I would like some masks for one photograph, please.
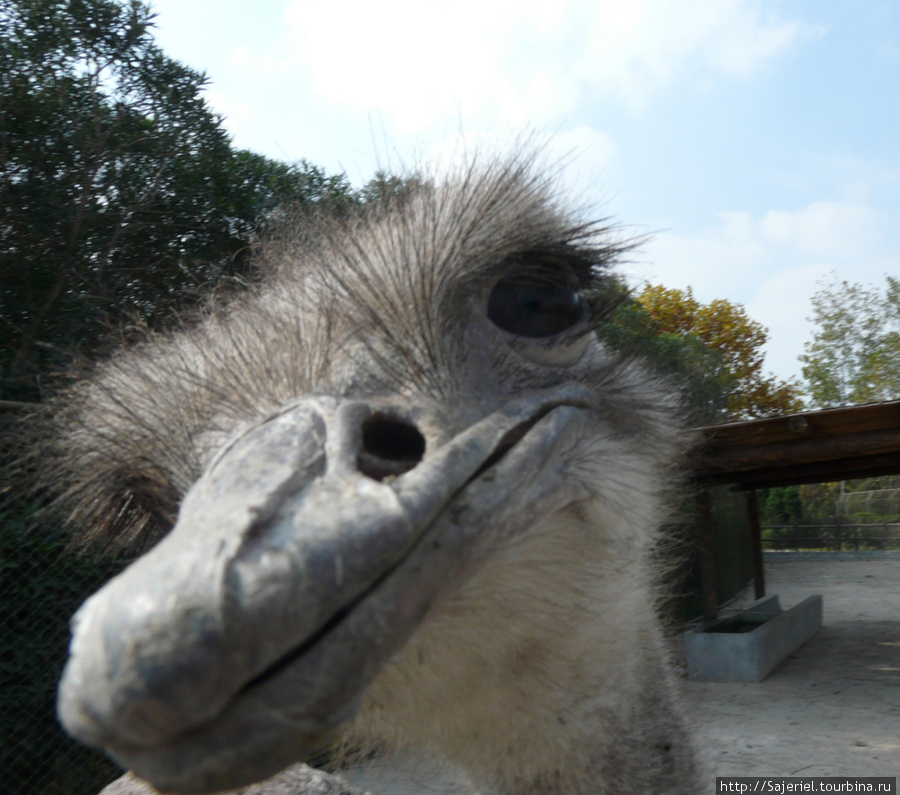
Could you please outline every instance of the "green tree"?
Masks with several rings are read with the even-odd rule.
[[[699,424],[777,415],[802,409],[799,384],[783,382],[762,373],[763,347],[768,338],[767,330],[748,316],[742,306],[720,299],[704,304],[695,299],[690,288],[682,290],[647,284],[643,289],[625,301],[611,323],[600,334],[617,350],[639,351],[663,373],[673,376],[682,383],[693,420]]]
[[[340,207],[359,202],[344,177],[330,177],[307,163],[285,164],[233,148],[220,118],[208,108],[202,94],[208,78],[168,57],[152,42],[153,13],[140,0],[5,0],[0,7],[0,373],[4,397],[34,399],[39,393],[39,373],[64,363],[73,351],[88,350],[109,330],[128,320],[158,322],[185,300],[229,274],[243,274],[258,218],[271,219],[274,208],[285,202],[314,206]]]
[[[423,185],[423,178],[417,174],[405,177],[392,174],[379,169],[375,174],[358,193],[359,200],[363,204],[389,203],[393,201],[403,200],[417,189]]]
[[[775,487],[764,490],[761,501],[765,521],[772,523],[794,524],[800,521],[803,511],[803,502],[799,491],[795,485],[785,487]]]
[[[834,279],[822,283],[812,298],[813,313],[810,319],[816,326],[812,341],[805,344],[805,353],[799,357],[803,365],[802,371],[812,403],[820,408],[867,403],[900,398],[900,279],[887,275],[884,289]]]
[[[791,381],[783,382],[763,373],[764,346],[768,339],[768,329],[748,316],[743,306],[719,298],[704,305],[695,299],[691,289],[683,290],[647,285],[637,298],[665,332],[673,334],[692,334],[720,355],[732,387],[727,399],[726,418],[734,420],[773,416],[797,411],[802,408],[799,385]]]
[[[728,372],[721,355],[715,350],[705,345],[696,335],[689,333],[674,334],[664,331],[660,324],[634,296],[624,299],[610,320],[599,327],[598,334],[611,348],[629,356],[640,356],[662,375],[675,381],[681,389],[691,422],[698,425],[720,422],[726,417],[728,398],[734,388],[734,383]]]
[[[248,274],[250,242],[280,222],[282,205],[291,206],[291,213],[340,212],[361,202],[343,176],[329,176],[309,163],[287,164],[233,148],[219,118],[205,104],[202,93],[206,77],[166,57],[151,41],[152,15],[145,3],[108,0],[0,0],[0,399],[37,400],[44,373],[60,369],[74,353],[93,353],[106,334],[128,320],[158,324],[224,276]],[[13,457],[20,448],[12,443],[19,425],[0,423],[0,598],[5,608],[0,640],[0,712],[11,737],[0,751],[4,787],[11,792],[96,792],[119,773],[114,763],[66,738],[55,718],[55,690],[68,643],[67,621],[77,605],[124,561],[71,550],[67,531],[36,510],[44,504],[40,494],[29,504],[18,486],[28,481],[27,463]]]
[[[801,500],[804,515],[811,520],[832,519],[836,514],[836,506],[842,485],[836,482],[826,483],[803,484],[797,487]]]

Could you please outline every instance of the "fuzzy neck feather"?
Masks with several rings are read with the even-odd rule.
[[[680,792],[678,781],[688,783],[691,756],[677,715],[671,710],[671,695],[639,533],[620,522],[570,511],[539,523],[504,548],[495,551],[457,593],[435,608],[434,613],[370,689],[363,711],[345,740],[345,748],[370,748],[341,772],[351,783],[374,793],[478,793],[482,795],[536,795],[543,793],[587,793]],[[668,780],[671,785],[658,791],[653,784]],[[599,540],[597,526],[608,528]]]

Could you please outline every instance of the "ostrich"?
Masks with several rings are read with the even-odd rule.
[[[57,401],[54,437],[45,444],[45,478],[65,485],[60,499],[88,536],[144,540],[151,549],[82,605],[72,622],[73,641],[57,699],[61,722],[75,738],[109,753],[132,772],[109,792],[211,793],[260,783],[253,793],[479,793],[489,795],[695,792],[693,755],[674,694],[654,603],[660,495],[682,442],[676,398],[635,363],[610,354],[591,330],[616,304],[611,268],[628,247],[608,224],[579,221],[531,157],[515,156],[495,163],[470,162],[448,176],[425,181],[410,194],[349,218],[317,221],[301,235],[281,235],[260,256],[260,283],[213,306],[202,320],[121,351]],[[297,763],[323,758],[327,774]]]

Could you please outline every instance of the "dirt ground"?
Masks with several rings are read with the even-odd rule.
[[[824,627],[811,639],[786,660],[761,683],[745,684],[685,682],[685,695],[709,776],[900,776],[900,553],[782,553],[767,553],[765,563],[766,595],[779,594],[782,609],[790,607],[812,594],[824,595]]]

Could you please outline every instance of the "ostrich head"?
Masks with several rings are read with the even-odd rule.
[[[479,792],[631,792],[643,782],[673,781],[689,766],[670,698],[653,608],[648,552],[655,539],[659,485],[680,441],[671,398],[632,364],[616,359],[597,340],[591,328],[614,304],[609,268],[625,248],[606,227],[574,220],[526,158],[490,166],[474,165],[384,207],[273,243],[261,261],[261,284],[210,313],[202,322],[119,353],[63,399],[53,478],[65,481],[73,518],[94,533],[159,535],[157,545],[87,601],[74,618],[71,654],[59,691],[59,715],[72,735],[107,752],[164,792],[212,792],[260,780],[324,747],[364,766],[379,758],[435,758]]]

